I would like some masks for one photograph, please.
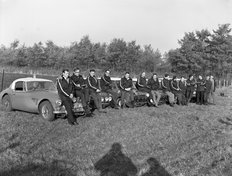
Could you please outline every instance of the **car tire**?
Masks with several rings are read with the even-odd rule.
[[[118,98],[117,101],[117,105],[120,107],[122,107],[122,103],[121,98]]]
[[[40,114],[43,118],[44,119],[48,121],[51,121],[55,119],[55,113],[54,115],[53,110],[54,110],[50,102],[49,101],[46,101],[42,102],[39,106],[39,110]]]
[[[148,98],[147,102],[147,106],[150,107],[154,105],[150,98]]]
[[[9,95],[5,95],[2,100],[2,104],[3,106],[5,111],[9,112],[13,110],[11,101]]]

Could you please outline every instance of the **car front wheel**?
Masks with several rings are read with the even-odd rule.
[[[121,98],[118,98],[117,101],[117,105],[120,107],[122,107],[122,103]]]
[[[46,120],[51,121],[55,119],[55,114],[54,116],[53,110],[54,110],[50,102],[46,101],[42,102],[39,106],[39,111],[41,116]]]
[[[11,101],[9,95],[5,95],[2,100],[2,104],[5,110],[5,111],[9,112],[9,111],[13,110]]]

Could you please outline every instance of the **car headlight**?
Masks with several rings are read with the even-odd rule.
[[[57,100],[56,103],[56,105],[61,106],[62,103],[61,100]]]
[[[101,102],[104,102],[104,97],[101,97]]]
[[[109,100],[109,98],[107,97],[105,97],[105,101],[108,102]]]
[[[77,102],[77,98],[73,97],[72,100],[74,103]]]
[[[150,94],[146,93],[146,97],[149,97],[149,95]]]
[[[112,101],[112,97],[109,97],[108,100],[111,101]]]

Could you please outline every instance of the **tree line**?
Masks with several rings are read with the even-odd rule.
[[[207,30],[203,30],[192,32],[185,33],[184,37],[180,40],[178,42],[180,46],[179,48],[172,50],[168,51],[168,61],[171,65],[171,71],[175,73],[184,74],[186,73],[191,74],[203,74],[201,75],[212,74],[219,78],[230,78],[232,70],[232,36],[230,35],[231,29],[228,24],[218,25],[218,29],[214,30],[211,32]]]
[[[159,70],[165,69],[165,63],[159,50],[154,50],[150,45],[146,45],[142,47],[136,43],[136,41],[127,42],[122,39],[113,39],[109,44],[103,43],[94,43],[90,40],[89,36],[85,36],[78,42],[73,42],[70,46],[66,47],[62,47],[58,46],[51,41],[47,41],[44,45],[42,42],[36,43],[30,47],[26,47],[25,45],[21,45],[19,41],[16,40],[10,44],[10,47],[1,46],[0,51],[0,63],[3,65],[12,65],[18,67],[23,67],[36,68],[41,67],[46,68],[57,69],[79,67],[83,70],[92,68],[99,69],[104,69],[109,68],[115,71],[120,72],[124,71],[137,72],[144,70],[148,72],[153,72]]]
[[[205,29],[193,32],[186,32],[183,38],[178,41],[179,47],[175,49],[172,49],[162,55],[158,49],[154,50],[151,45],[146,45],[142,47],[134,41],[127,42],[122,39],[113,39],[109,44],[103,43],[95,43],[90,40],[89,36],[83,36],[80,41],[71,43],[70,46],[62,47],[57,45],[51,41],[35,43],[33,46],[27,46],[20,44],[20,40],[16,40],[11,43],[9,47],[2,45],[0,48],[0,61],[1,65],[12,65],[17,67],[40,68],[58,69],[67,68],[80,67],[83,71],[92,68],[104,70],[109,68],[112,70],[119,72],[129,71],[134,73],[138,73],[142,71],[151,72],[156,72],[159,74],[163,74],[166,72],[179,75],[198,74],[206,75],[207,74],[213,74],[219,78],[230,78],[232,69],[232,36],[230,35],[231,29],[229,24],[223,24],[211,32],[209,30]]]

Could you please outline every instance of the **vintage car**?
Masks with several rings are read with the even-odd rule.
[[[103,109],[109,107],[113,107],[112,95],[108,93],[104,92],[100,92],[99,94],[100,94],[102,106]],[[90,97],[90,104],[89,104],[91,111],[94,111],[96,109],[96,105],[95,105],[92,97]]]
[[[103,109],[109,107],[113,107],[114,105],[112,99],[113,101],[112,95],[109,93],[103,92],[98,93],[100,94],[102,106]],[[95,105],[92,97],[90,97],[90,108],[93,112],[96,108],[96,105]],[[98,83],[100,90],[101,88],[101,82],[99,77],[98,79]]]
[[[54,120],[56,116],[60,115],[63,116],[67,113],[64,106],[62,104],[57,91],[55,84],[51,80],[38,78],[33,78],[29,77],[27,78],[20,78],[13,81],[9,87],[0,93],[0,97],[2,104],[6,111],[17,110],[41,114],[42,117],[47,120],[50,121]],[[73,111],[75,115],[84,115],[84,110],[82,105],[79,99],[74,99],[74,104]]]
[[[141,92],[137,90],[135,85],[135,81],[133,79],[133,85],[134,83],[133,87],[134,97],[134,106],[136,107],[140,107],[145,105],[150,106],[153,104],[150,101],[149,94],[144,92]],[[112,87],[115,92],[118,92],[119,96],[118,95],[117,103],[119,106],[120,107],[122,106],[121,99],[121,91],[119,87],[120,82],[120,78],[115,78],[117,79],[112,79]]]

